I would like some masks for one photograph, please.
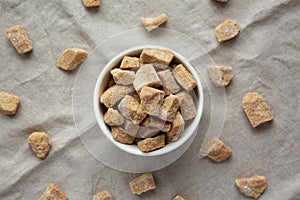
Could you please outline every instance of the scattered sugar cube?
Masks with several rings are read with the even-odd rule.
[[[259,126],[259,125],[264,123],[273,119],[273,116],[268,106],[263,98],[259,93],[255,92],[248,92],[243,98],[242,102],[242,106],[252,126],[255,127]]]
[[[174,197],[173,200],[185,200],[182,196],[178,195]]]
[[[1,112],[2,112],[7,115],[15,115],[15,113],[16,113],[20,103],[20,98],[17,96],[12,95],[4,92],[0,92],[0,108]]]
[[[56,65],[59,68],[64,70],[69,71],[76,69],[86,58],[88,54],[86,50],[75,48],[68,48],[61,54],[57,60]]]
[[[12,44],[15,48],[19,54],[24,54],[29,52],[32,51],[33,47],[32,42],[29,37],[24,27],[20,25],[16,25],[6,30],[6,34],[7,36],[10,40]]]
[[[28,143],[31,147],[33,152],[35,153],[37,157],[42,159],[46,158],[51,148],[51,142],[47,134],[48,133],[42,132],[32,132],[28,138]]]
[[[156,184],[153,176],[152,173],[146,173],[142,175],[139,175],[141,176],[135,178],[131,181],[130,182],[130,186],[132,194],[136,194],[139,195],[150,190],[152,190],[156,189]]]
[[[94,195],[93,200],[111,200],[113,199],[111,194],[110,194],[108,190],[104,190],[104,191],[97,193],[99,194]]]
[[[215,30],[216,32],[216,36],[218,40],[220,43],[231,39],[235,37],[239,34],[240,30],[240,27],[237,21],[235,20],[227,20],[217,26]]]
[[[235,180],[236,185],[240,192],[244,194],[249,197],[251,197],[255,199],[259,198],[262,193],[266,190],[267,186],[267,180],[265,176],[251,176],[253,177],[244,178],[240,178]]]
[[[148,31],[151,31],[157,28],[162,24],[166,22],[168,20],[168,16],[164,13],[156,17],[152,18],[145,18],[143,16],[140,20],[144,26]]]
[[[210,79],[215,86],[223,87],[229,85],[233,77],[233,72],[232,67],[216,66],[210,66],[212,67],[208,67],[208,74]]]
[[[217,162],[219,162],[225,160],[229,157],[230,157],[232,153],[232,149],[221,141],[221,140],[215,137],[214,136],[211,140],[200,149],[200,155],[205,156],[207,155],[208,157]]]
[[[88,8],[92,7],[96,7],[100,6],[100,0],[82,0],[83,5]]]
[[[66,194],[57,188],[54,184],[50,183],[49,183],[46,190],[40,198],[39,200],[67,200],[67,198],[68,198]]]

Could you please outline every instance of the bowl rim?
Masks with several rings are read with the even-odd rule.
[[[126,152],[134,155],[146,157],[153,156],[159,156],[170,152],[178,148],[184,144],[193,134],[197,129],[203,113],[204,97],[202,84],[199,77],[198,73],[186,58],[180,54],[173,50],[165,47],[154,45],[139,45],[127,49],[119,53],[112,58],[104,67],[101,71],[99,75],[95,86],[93,98],[94,110],[95,117],[98,124],[101,130],[106,137],[116,146],[120,149]],[[160,149],[153,151],[145,153],[139,150],[135,144],[133,145],[123,144],[117,141],[112,137],[111,132],[108,128],[104,121],[103,116],[100,111],[99,92],[100,87],[102,82],[104,78],[110,70],[116,67],[116,62],[121,60],[123,57],[131,54],[138,51],[141,51],[146,48],[154,48],[168,50],[174,54],[174,58],[176,58],[192,73],[196,80],[197,84],[198,97],[197,108],[197,115],[190,124],[181,134],[181,135],[177,141],[168,144],[164,147]]]

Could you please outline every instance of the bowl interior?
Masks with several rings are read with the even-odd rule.
[[[102,94],[107,88],[108,81],[111,79],[110,70],[118,66],[124,56],[137,56],[141,53],[144,48],[154,48],[167,49],[167,48],[156,46],[144,45],[146,46],[139,46],[128,49],[122,52],[111,59],[103,69],[99,76],[95,87],[94,94],[94,110],[97,121],[101,129],[106,136],[112,142],[118,147],[124,151],[135,155],[144,156],[155,156],[162,155],[171,151],[177,148],[185,143],[193,134],[197,130],[201,117],[203,109],[203,104],[204,102],[202,85],[199,77],[197,73],[193,67],[184,57],[172,50],[168,49],[174,53],[174,61],[177,63],[181,63],[192,73],[195,78],[197,82],[197,86],[194,90],[196,94],[192,97],[197,100],[196,104],[197,108],[197,113],[196,117],[192,120],[190,120],[186,123],[184,132],[182,132],[179,138],[176,142],[169,143],[164,147],[160,149],[150,152],[144,153],[139,150],[135,144],[131,145],[123,144],[113,139],[109,126],[105,124],[103,118],[105,113],[107,109],[104,105],[99,102],[99,98]]]

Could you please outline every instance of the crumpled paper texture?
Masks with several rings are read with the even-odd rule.
[[[2,0],[0,4],[0,53],[1,57],[0,72],[0,90],[12,93],[21,97],[21,105],[17,114],[13,118],[0,114],[0,199],[10,200],[21,199],[38,199],[51,181],[67,194],[70,200],[92,199],[93,194],[108,188],[115,199],[169,199],[178,194],[190,199],[246,199],[234,186],[235,178],[249,176],[256,174],[265,175],[268,179],[268,188],[260,199],[265,200],[300,200],[300,147],[299,124],[300,60],[299,54],[300,46],[300,0],[252,0],[240,1],[230,0],[228,4],[222,5],[211,0],[199,1],[194,0],[174,1],[153,0],[109,1],[103,0],[100,8],[85,9],[79,0],[68,1],[55,0],[51,1],[15,0]],[[129,29],[142,27],[138,19],[142,16],[155,16],[164,12],[169,15],[169,22],[162,27],[177,30],[188,35],[204,47],[217,64],[233,66],[235,76],[232,83],[226,88],[227,100],[227,115],[221,139],[233,148],[233,155],[229,160],[217,164],[207,159],[199,159],[197,154],[204,136],[201,130],[206,130],[210,119],[205,110],[200,125],[199,133],[189,150],[178,160],[169,166],[154,173],[157,183],[157,190],[139,196],[130,195],[129,181],[138,175],[118,172],[103,165],[94,159],[83,146],[76,133],[72,113],[72,88],[77,71],[68,73],[55,68],[55,60],[65,48],[78,47],[90,51],[102,41],[113,35]],[[256,91],[262,94],[273,112],[274,120],[255,129],[251,127],[241,107],[242,96],[249,91]],[[24,26],[33,42],[34,48],[33,52],[22,56],[17,53],[5,35],[5,29],[17,24]],[[45,130],[53,142],[53,146],[48,158],[42,161],[34,156],[27,143],[27,137],[33,130]],[[241,34],[235,39],[220,45],[215,39],[214,28],[226,19],[235,19],[239,21],[242,29]]]

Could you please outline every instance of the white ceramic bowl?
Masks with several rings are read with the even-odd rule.
[[[198,111],[196,116],[190,124],[185,129],[181,134],[179,138],[176,142],[169,143],[164,147],[160,149],[150,152],[144,153],[139,150],[135,144],[129,145],[120,143],[112,138],[111,132],[109,128],[105,123],[103,118],[105,110],[103,105],[100,106],[99,98],[106,88],[108,81],[110,77],[110,70],[116,67],[121,61],[124,56],[136,56],[140,54],[144,48],[155,48],[166,49],[168,48],[158,46],[148,45],[143,45],[130,48],[120,53],[111,59],[106,65],[103,69],[99,76],[95,87],[93,99],[94,107],[94,111],[96,118],[101,130],[112,143],[122,150],[131,154],[142,156],[159,156],[171,152],[185,144],[197,129],[202,115],[204,102],[202,85],[199,77],[196,71],[190,63],[182,56],[173,50],[167,49],[174,53],[174,58],[177,62],[181,63],[192,73],[196,80],[197,84],[195,91],[195,93],[198,97],[197,108]]]

